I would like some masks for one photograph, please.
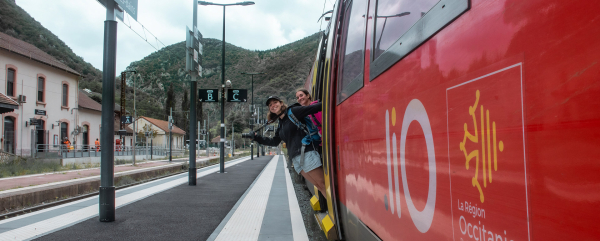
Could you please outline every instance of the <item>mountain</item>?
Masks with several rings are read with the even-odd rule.
[[[42,50],[81,74],[84,78],[80,83],[80,88],[87,88],[97,92],[101,92],[101,88],[102,72],[83,60],[80,56],[78,56],[62,41],[55,35],[44,27],[19,6],[15,4],[14,0],[0,0],[0,31],[5,33],[11,36],[29,43]]]
[[[231,81],[235,89],[248,89],[248,98],[251,98],[251,77],[247,75],[242,75],[241,72],[263,72],[267,74],[254,76],[254,82],[255,104],[260,107],[264,106],[264,102],[269,95],[276,95],[283,98],[288,104],[295,103],[295,90],[303,85],[304,81],[308,75],[315,56],[320,37],[319,32],[298,41],[270,50],[258,51],[248,50],[226,43],[225,74],[225,79]],[[169,112],[169,108],[173,106],[175,124],[185,129],[187,114],[181,110],[187,110],[190,87],[189,82],[191,78],[185,71],[185,41],[164,48],[138,61],[132,63],[126,69],[136,69],[141,76],[137,81],[135,86],[154,97],[161,105],[162,112],[146,113],[154,118],[165,119]],[[222,41],[208,38],[202,40],[203,49],[202,64],[203,68],[202,77],[197,78],[199,89],[217,89],[221,84],[221,61]],[[234,122],[236,132],[248,128],[248,107],[250,100],[246,104],[234,103],[226,103],[226,123]],[[215,103],[204,103],[204,113],[218,113],[220,106]],[[211,123],[217,124],[217,114],[211,114]]]
[[[239,74],[245,72],[263,72],[267,74],[254,76],[255,105],[262,108],[261,119],[265,116],[264,100],[271,95],[279,95],[289,104],[296,102],[294,90],[302,86],[308,74],[316,53],[320,37],[319,32],[300,40],[269,50],[249,50],[226,43],[225,79],[232,80],[233,88],[248,89],[248,97],[251,98],[251,76]],[[187,111],[189,111],[190,93],[189,76],[185,71],[185,43],[183,41],[163,48],[138,61],[132,62],[126,69],[136,69],[140,75],[129,75],[127,80],[126,97],[126,109],[133,114],[133,85],[135,81],[135,94],[137,115],[166,120],[172,106],[175,125],[185,130],[189,130]],[[86,88],[96,92],[90,96],[101,103],[102,83],[102,72],[75,54],[67,45],[51,32],[45,28],[12,0],[0,0],[0,31],[34,45],[83,75],[79,85],[80,89]],[[198,78],[198,88],[214,89],[219,88],[221,81],[221,59],[222,41],[208,38],[202,40],[203,48],[202,64],[203,68],[203,76]],[[249,103],[226,103],[226,124],[234,123],[236,133],[248,128]],[[210,126],[216,126],[220,121],[220,106],[216,103],[199,105],[197,121],[205,120],[210,114]],[[116,104],[120,104],[120,76],[117,76]]]

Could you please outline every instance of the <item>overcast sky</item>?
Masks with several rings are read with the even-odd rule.
[[[226,42],[251,50],[262,50],[271,49],[300,39],[319,31],[321,24],[316,22],[322,12],[332,9],[334,0],[254,0],[255,5],[247,6],[232,6],[226,8]],[[154,34],[166,46],[185,40],[185,26],[192,28],[193,0],[138,0],[138,23],[126,15],[124,24],[118,20],[117,55],[117,73],[122,71],[133,61],[139,60],[155,51],[163,47],[150,33]],[[17,4],[26,11],[35,19],[65,42],[75,53],[102,71],[103,41],[104,21],[106,17],[106,9],[96,0],[16,0]],[[223,8],[218,6],[198,6],[198,28],[205,38],[222,39]],[[225,0],[215,0],[214,3],[233,3],[239,1]],[[143,31],[142,25],[150,32]]]

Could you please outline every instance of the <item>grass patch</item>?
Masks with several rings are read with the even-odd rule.
[[[7,177],[25,175],[44,173],[51,172],[57,172],[65,169],[59,163],[55,162],[45,162],[41,161],[31,158],[26,158],[18,157],[13,160],[4,163],[0,163],[0,178]]]

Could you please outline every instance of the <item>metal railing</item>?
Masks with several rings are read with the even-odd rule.
[[[38,144],[33,155],[36,158],[69,158],[92,157],[100,157],[103,150],[101,146],[89,145],[58,145]],[[169,156],[169,148],[165,147],[149,146],[135,146],[135,154],[140,156],[144,155],[159,156]],[[113,151],[115,156],[131,156],[134,154],[133,147],[129,146],[114,146],[111,151]],[[173,156],[182,156],[185,151],[184,149],[173,148]]]

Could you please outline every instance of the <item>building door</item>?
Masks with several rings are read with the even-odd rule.
[[[68,124],[64,122],[61,122],[60,125],[60,142],[63,143],[67,138],[68,140]]]
[[[39,151],[37,152],[42,152],[47,148],[45,145],[46,135],[45,137],[46,132],[44,129],[45,125],[45,121],[43,120],[39,120],[39,124],[35,126],[36,132],[36,144],[37,144],[35,148]]]
[[[5,117],[4,120],[4,151],[15,154],[15,122],[14,118],[10,117]]]
[[[84,150],[87,150],[89,146],[89,126],[87,125],[83,125],[83,146]]]

